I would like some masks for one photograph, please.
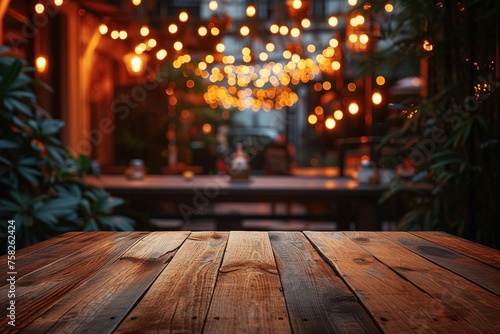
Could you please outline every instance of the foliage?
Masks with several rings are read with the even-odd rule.
[[[20,248],[49,238],[64,232],[78,230],[88,231],[105,230],[129,230],[133,228],[133,223],[129,218],[112,215],[113,209],[122,203],[121,199],[111,197],[106,191],[90,186],[82,179],[89,165],[89,158],[85,156],[74,158],[57,137],[64,124],[61,120],[54,119],[37,104],[37,97],[29,86],[40,84],[27,74],[33,71],[23,60],[9,54],[9,49],[0,46],[0,239],[2,252],[4,251],[9,219],[15,221],[16,248]]]
[[[442,230],[490,245],[498,243],[494,236],[495,226],[498,215],[498,94],[499,78],[495,78],[495,63],[498,59],[498,31],[493,31],[498,25],[500,6],[497,1],[439,1],[419,0],[393,2],[396,11],[389,21],[383,11],[386,1],[372,1],[371,14],[375,20],[385,17],[385,23],[380,23],[380,38],[391,42],[389,47],[374,54],[367,70],[376,72],[378,68],[408,60],[418,59],[423,65],[422,72],[427,78],[427,91],[416,105],[404,100],[399,109],[400,125],[386,136],[385,142],[396,138],[405,141],[405,150],[400,159],[414,165],[416,171],[412,180],[431,182],[435,187],[435,192],[417,193],[412,204],[412,210],[402,218],[400,228],[407,230]],[[384,198],[388,198],[399,191],[408,189],[396,184]]]

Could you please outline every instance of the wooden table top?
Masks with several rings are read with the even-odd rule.
[[[231,232],[72,232],[16,252],[14,268],[7,269],[7,256],[1,257],[2,271],[15,280],[1,283],[0,303],[2,312],[0,332],[46,333],[263,333],[500,333],[500,252],[444,233],[429,232]],[[15,306],[14,313],[16,327],[12,328],[4,314],[13,301]],[[8,295],[13,288],[16,296]]]

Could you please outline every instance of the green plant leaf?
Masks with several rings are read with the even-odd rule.
[[[16,142],[11,140],[4,139],[0,139],[0,149],[12,149],[20,147],[18,146],[20,145]]]
[[[32,111],[30,107],[26,104],[17,100],[18,99],[12,98],[6,98],[4,101],[4,102],[8,101],[14,108],[27,116],[31,116],[32,115]]]
[[[14,59],[12,63],[9,67],[6,68],[2,74],[2,79],[0,82],[0,100],[3,100],[6,92],[10,89],[12,89],[15,82],[19,77],[20,73],[21,73],[22,65],[21,61],[17,59]]]

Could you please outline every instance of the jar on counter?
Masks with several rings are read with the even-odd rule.
[[[144,161],[141,159],[131,159],[130,162],[129,167],[127,171],[127,175],[130,180],[141,180],[144,178],[145,174],[145,168]]]
[[[359,183],[378,183],[377,170],[374,162],[367,160],[364,161],[361,161],[360,165],[358,169],[357,179]]]

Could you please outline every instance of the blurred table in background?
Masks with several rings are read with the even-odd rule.
[[[356,230],[380,230],[377,212],[378,201],[388,186],[377,184],[360,184],[355,179],[339,178],[283,176],[252,176],[248,182],[230,182],[228,175],[196,175],[190,180],[185,180],[182,176],[168,175],[148,175],[142,180],[131,181],[120,175],[104,175],[98,178],[88,177],[87,182],[104,188],[113,195],[124,198],[127,205],[151,212],[151,218],[161,218],[182,219],[189,222],[195,219],[217,219],[221,230],[235,229],[240,219],[281,219],[286,220],[295,219],[336,221],[338,229],[349,230],[350,224],[354,220]],[[271,212],[267,215],[248,213],[217,213],[212,210],[214,204],[235,203],[300,203],[311,209],[302,215]],[[316,210],[318,207],[327,208],[327,211]]]

